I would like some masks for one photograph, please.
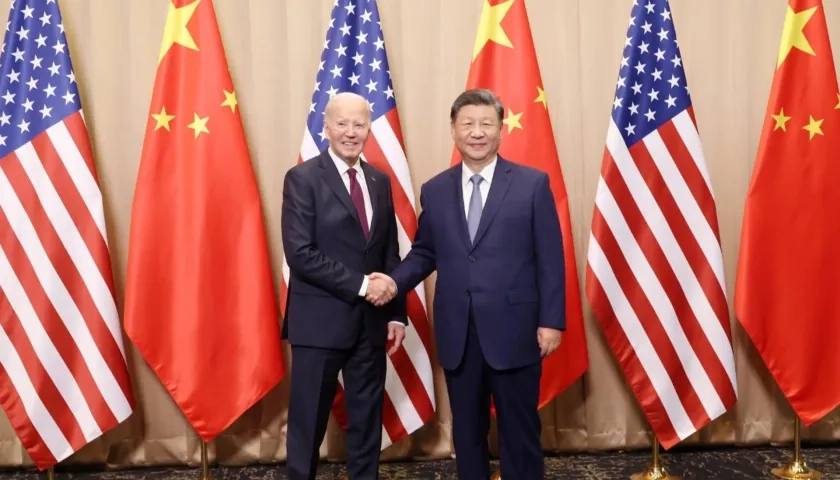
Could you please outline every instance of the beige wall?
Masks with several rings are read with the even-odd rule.
[[[717,200],[729,295],[732,299],[742,209],[775,63],[786,4],[784,0],[674,0],[672,9],[709,169]],[[91,131],[104,196],[120,306],[122,302],[131,201],[167,6],[167,0],[60,0],[86,116]],[[214,0],[266,210],[276,282],[280,282],[280,230],[281,188],[284,171],[296,161],[332,0]],[[583,272],[591,213],[615,83],[631,0],[526,0],[570,200],[579,268]],[[481,0],[379,0],[379,5],[415,192],[420,184],[448,165],[452,146],[447,123],[448,106],[465,84],[481,4]],[[585,378],[543,411],[545,448],[566,450],[646,447],[645,424],[595,323],[587,309],[588,338],[592,366]],[[132,354],[132,375],[140,409],[130,420],[71,460],[116,464],[180,463],[197,461],[198,447],[188,426],[140,358]],[[744,444],[790,441],[792,415],[736,321],[735,334],[740,400],[735,410],[688,442]],[[224,463],[284,460],[287,386],[286,382],[213,444],[210,452]],[[424,431],[388,450],[387,457],[448,457],[450,417],[442,382],[438,377],[440,417]],[[0,413],[0,466],[29,463],[4,417]],[[835,44],[835,63],[840,56],[840,1],[825,0],[826,14]],[[804,433],[819,439],[840,438],[837,413]],[[343,458],[343,440],[333,427],[321,452],[332,458]]]

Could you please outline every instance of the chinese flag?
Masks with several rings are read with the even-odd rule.
[[[840,165],[840,97],[822,2],[818,0],[791,0],[788,5],[772,88],[745,208],[735,295],[736,314],[784,394],[803,423],[809,426],[840,404],[840,273],[840,194],[838,190]]]
[[[275,296],[268,255],[260,199],[245,139],[236,94],[230,76],[211,0],[173,0],[169,6],[132,210],[125,306],[125,327],[128,335],[204,442],[211,440],[279,383],[284,373]]]
[[[556,247],[564,249],[565,265],[567,330],[563,334],[561,345],[556,352],[544,359],[539,404],[541,408],[578,379],[588,368],[588,357],[568,201],[552,129],[524,0],[510,0],[502,1],[484,0],[466,88],[485,88],[494,91],[500,98],[506,110],[503,127],[500,155],[509,160],[542,170],[548,174],[561,224],[563,244]],[[453,166],[462,161],[456,149],[451,162]]]

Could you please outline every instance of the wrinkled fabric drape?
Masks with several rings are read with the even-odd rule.
[[[701,2],[672,1],[672,9],[707,162],[717,201],[729,299],[732,295],[743,205],[773,74],[787,1],[781,0],[705,0]],[[123,294],[131,203],[168,0],[59,0],[101,180],[120,308]],[[281,188],[284,172],[296,162],[333,0],[214,0],[264,204],[275,279],[279,287],[282,257],[280,237]],[[569,198],[581,283],[596,188],[631,0],[526,0]],[[378,0],[415,193],[423,182],[448,166],[452,147],[448,123],[449,104],[465,86],[482,0]],[[648,448],[647,426],[588,308],[586,321],[591,367],[585,377],[542,411],[544,449],[566,451]],[[128,351],[138,410],[129,420],[66,461],[118,466],[198,463],[200,443],[152,372],[129,344]],[[733,317],[739,396],[737,407],[683,444],[744,445],[790,442],[794,418],[745,334]],[[211,460],[226,464],[284,461],[288,389],[287,379],[209,446]],[[435,420],[411,437],[383,452],[386,459],[442,459],[451,455],[451,417],[441,371],[436,370],[438,413]],[[0,466],[32,465],[5,417],[0,413]],[[802,433],[805,439],[824,441],[840,439],[840,414],[835,412]],[[332,423],[320,452],[325,459],[341,460],[346,455],[342,432]],[[824,0],[836,63],[840,57],[840,1]],[[429,307],[434,292],[431,280],[427,282]],[[497,452],[495,430],[490,434],[493,452]]]

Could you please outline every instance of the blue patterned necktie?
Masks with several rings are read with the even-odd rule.
[[[470,179],[473,185],[473,187],[470,199],[467,217],[468,228],[471,242],[474,240],[480,221],[482,210],[482,205],[481,194],[479,188],[480,183],[483,179],[481,175],[475,174]]]

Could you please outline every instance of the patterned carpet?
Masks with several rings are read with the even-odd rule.
[[[769,470],[788,461],[792,452],[786,448],[745,448],[741,449],[680,451],[666,453],[662,458],[670,475],[681,475],[683,480],[705,480],[730,479],[735,480],[772,479]],[[629,479],[632,474],[644,471],[650,460],[650,452],[634,452],[584,455],[567,455],[546,458],[546,480],[608,480]],[[199,469],[177,468],[150,468],[146,469],[109,472],[93,471],[87,472],[57,470],[56,480],[191,480],[201,478]],[[381,480],[442,480],[457,479],[454,462],[447,460],[431,462],[391,463],[381,465]],[[214,467],[210,472],[214,480],[283,480],[287,478],[284,465],[262,465],[245,467]],[[840,478],[840,446],[803,449],[803,458],[809,466],[822,472],[825,480]],[[48,478],[46,474],[33,471],[6,471],[0,471],[0,480],[40,480]],[[343,466],[323,464],[317,479],[330,480],[343,480]]]

